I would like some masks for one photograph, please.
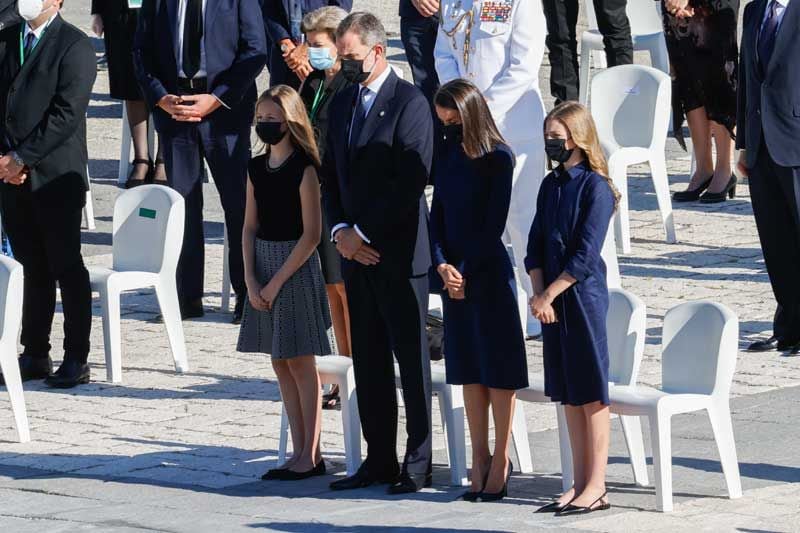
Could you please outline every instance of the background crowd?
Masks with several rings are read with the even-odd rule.
[[[390,493],[415,492],[431,483],[430,366],[424,324],[430,290],[443,297],[448,383],[463,385],[473,447],[472,486],[463,498],[490,502],[505,496],[512,465],[507,457],[515,390],[527,386],[524,337],[543,334],[547,396],[567,406],[576,485],[543,510],[566,515],[608,509],[604,477],[608,451],[608,357],[604,318],[608,307],[604,245],[618,197],[590,113],[578,103],[577,0],[400,0],[401,32],[415,84],[402,80],[387,63],[387,35],[379,19],[368,13],[347,14],[352,3],[287,0],[145,0],[140,7],[114,0],[93,0],[94,32],[105,37],[112,97],[124,100],[135,153],[128,186],[164,182],[185,197],[186,225],[178,272],[178,292],[183,319],[203,316],[203,182],[207,163],[222,201],[229,241],[231,280],[237,296],[234,322],[242,322],[238,350],[271,354],[289,419],[296,452],[288,462],[264,474],[266,479],[295,480],[326,473],[319,446],[320,407],[336,405],[336,390],[323,398],[313,356],[352,353],[367,458],[355,475],[331,483],[335,491],[388,482]],[[24,379],[46,378],[52,386],[69,387],[89,381],[88,344],[91,310],[88,274],[80,255],[80,218],[87,187],[85,113],[95,74],[93,51],[86,36],[57,16],[60,0],[34,6],[27,0],[0,10],[13,24],[0,32],[0,147],[1,211],[11,249],[26,271],[20,365]],[[797,43],[791,37],[800,24],[800,5],[789,0],[754,0],[745,9],[741,49],[737,44],[737,0],[661,0],[660,5],[671,66],[673,133],[684,147],[683,122],[687,120],[696,164],[687,189],[674,194],[674,201],[722,202],[735,195],[737,180],[731,165],[733,142],[741,152],[739,172],[750,177],[753,207],[777,308],[772,336],[751,346],[754,351],[778,349],[800,353],[800,200]],[[624,0],[593,0],[609,67],[632,63],[634,46]],[[58,283],[65,313],[64,363],[52,374],[49,335]],[[401,377],[408,433],[402,464],[397,463],[396,359]],[[555,109],[547,113],[540,93],[538,71],[548,52]],[[156,154],[148,153],[147,129],[151,119],[160,136]],[[255,79],[267,65],[271,88],[258,98]],[[489,453],[488,411],[494,416],[495,450]],[[435,187],[431,214],[423,194],[429,183]],[[264,153],[253,158],[253,124]]]

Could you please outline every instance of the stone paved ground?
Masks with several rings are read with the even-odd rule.
[[[123,309],[124,385],[106,383],[99,305],[95,307],[91,357],[95,382],[70,392],[52,392],[35,383],[25,386],[34,443],[15,445],[12,421],[5,394],[0,397],[0,525],[6,531],[194,531],[260,528],[281,531],[388,531],[396,528],[429,531],[488,529],[507,531],[564,527],[563,522],[535,520],[529,510],[558,487],[554,411],[548,406],[525,406],[536,470],[544,475],[514,477],[511,500],[501,505],[476,507],[461,503],[440,504],[454,499],[459,491],[448,487],[442,431],[436,423],[437,487],[413,498],[390,500],[375,490],[334,498],[325,488],[328,478],[289,487],[263,484],[257,479],[276,457],[280,407],[278,389],[267,358],[235,353],[237,328],[228,324],[229,315],[211,312],[202,320],[184,323],[191,373],[175,375],[163,326],[152,322],[158,308],[151,290],[125,295]],[[775,353],[753,355],[741,351],[733,388],[736,425],[746,497],[736,502],[715,498],[725,493],[705,418],[680,417],[692,431],[675,438],[676,511],[671,517],[640,511],[654,509],[652,493],[633,487],[616,432],[609,476],[617,509],[613,515],[569,524],[569,528],[604,531],[701,529],[712,531],[797,531],[800,471],[795,420],[800,408],[800,360]],[[660,323],[667,309],[688,299],[707,298],[729,305],[741,319],[741,346],[769,330],[774,306],[753,221],[747,186],[741,186],[736,200],[712,207],[676,205],[675,218],[680,244],[666,245],[647,168],[636,168],[630,180],[633,253],[620,259],[624,286],[641,297],[648,306],[647,344],[640,380],[654,386],[660,382]],[[107,98],[107,76],[100,72],[89,111],[89,137],[97,229],[83,234],[88,264],[110,265],[111,224],[120,136],[121,105]],[[207,185],[207,307],[219,307],[222,227],[217,194]],[[340,471],[344,454],[338,413],[324,413],[323,444],[328,463]],[[356,5],[379,11],[392,34],[391,58],[402,62],[394,0],[357,0]],[[671,189],[683,189],[687,180],[689,159],[671,139],[667,147]],[[67,3],[66,17],[88,30],[87,0]],[[541,371],[541,342],[529,342],[530,371]],[[62,342],[60,313],[54,331],[54,347]],[[542,69],[543,94],[547,93],[547,68]]]

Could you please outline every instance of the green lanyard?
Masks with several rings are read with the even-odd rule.
[[[310,121],[313,123],[315,121],[316,115],[323,100],[324,94],[324,80],[322,80],[316,92],[312,105],[310,116]]]
[[[19,42],[20,52],[20,66],[24,65],[25,58],[24,55],[24,38],[25,28],[24,25],[20,32]],[[41,34],[34,42],[32,46],[31,51],[32,52],[42,39],[49,26],[49,22],[48,24],[43,30]]]

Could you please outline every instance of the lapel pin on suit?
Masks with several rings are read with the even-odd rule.
[[[381,110],[379,114],[379,117],[383,117],[385,115],[385,111]]]

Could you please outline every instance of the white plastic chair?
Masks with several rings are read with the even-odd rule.
[[[738,351],[738,320],[735,314],[723,305],[702,301],[682,304],[668,311],[664,319],[662,345],[662,385],[660,389],[643,386],[616,387],[611,390],[611,410],[624,416],[648,416],[651,433],[657,502],[659,510],[666,512],[673,510],[672,489],[671,419],[673,415],[704,410],[708,412],[720,456],[730,498],[740,498],[742,492],[729,403],[730,390]]]
[[[221,294],[221,300],[220,311],[226,313],[230,310],[231,288],[231,284],[229,262],[229,248],[227,227],[223,222],[223,268]]]
[[[671,99],[671,78],[659,70],[639,65],[624,65],[608,69],[594,76],[592,83],[592,101],[591,110],[603,149],[608,159],[609,174],[621,193],[620,205],[614,220],[617,247],[623,254],[631,251],[627,175],[628,166],[648,162],[668,243],[676,243],[676,238],[665,158],[665,151]]]
[[[113,268],[90,268],[90,278],[93,291],[99,292],[103,310],[103,328],[108,380],[115,383],[121,382],[120,296],[123,291],[154,286],[167,331],[177,372],[188,372],[188,364],[176,284],[176,271],[183,240],[185,210],[182,196],[170,188],[159,185],[145,185],[123,192],[116,200],[113,219]]]
[[[649,0],[628,0],[626,11],[630,24],[634,51],[648,51],[650,55],[651,65],[655,68],[669,75],[670,71],[668,54],[663,31],[663,26],[660,9],[660,3]],[[593,53],[602,53],[605,48],[602,35],[598,29],[594,7],[592,0],[584,0],[589,30],[583,32],[581,36],[579,85],[579,101],[585,104],[588,102],[590,70]],[[601,65],[605,67],[605,55]]]
[[[646,330],[646,306],[638,297],[621,289],[609,289],[609,311],[606,319],[609,354],[609,383],[611,391],[619,385],[635,386],[643,353]],[[544,393],[544,375],[530,374],[528,388],[517,391],[517,401],[512,431],[512,439],[522,472],[529,473],[533,472],[530,448],[522,403],[553,403]],[[636,417],[619,416],[620,421],[631,461],[635,483],[646,487],[648,481],[640,420]],[[556,408],[562,471],[562,487],[565,492],[573,486],[572,456],[564,409],[561,404],[554,404]]]
[[[89,168],[87,163],[87,178],[89,182],[89,187],[86,192],[86,201],[83,210],[83,219],[84,227],[89,230],[95,230],[96,228],[93,204],[93,198],[91,186],[91,177],[89,173]]]
[[[442,426],[446,436],[446,442],[449,466],[451,471],[451,485],[456,486],[464,486],[467,482],[466,449],[465,418],[466,414],[464,404],[462,387],[458,385],[447,385],[445,368],[441,365],[431,365],[432,395],[438,398]],[[395,363],[395,373],[397,388],[401,385],[399,366]]]
[[[11,258],[0,255],[0,369],[5,380],[16,425],[18,440],[23,443],[30,441],[29,426],[17,354],[17,342],[21,325],[23,292],[23,266]]]
[[[338,385],[340,398],[346,461],[347,475],[354,475],[361,464],[361,428],[358,407],[352,358],[336,355],[316,356],[317,368],[321,381],[325,385]],[[286,458],[289,433],[289,426],[285,408],[282,407],[281,422],[279,437],[278,464],[283,464]]]

